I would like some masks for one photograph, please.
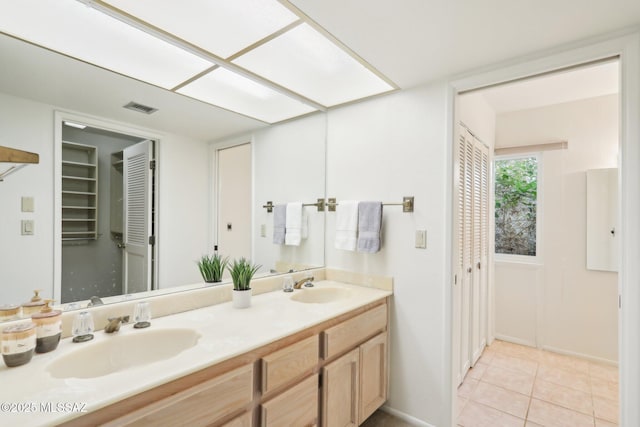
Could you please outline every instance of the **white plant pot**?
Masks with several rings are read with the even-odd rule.
[[[252,289],[242,291],[234,290],[232,292],[232,307],[241,309],[243,308],[247,308],[251,306]]]

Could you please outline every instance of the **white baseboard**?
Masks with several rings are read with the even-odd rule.
[[[412,425],[420,427],[437,427],[411,416],[407,414],[392,408],[386,405],[384,405],[379,409],[402,420]]]
[[[594,362],[605,364],[613,366],[618,366],[618,360],[611,360],[597,357],[584,354],[578,352],[574,352],[562,349],[556,348],[552,346],[542,346],[543,350],[547,350],[548,351],[565,355],[572,356],[588,360]]]
[[[536,348],[536,343],[532,342],[518,338],[500,334],[495,334],[495,339],[516,344],[527,346],[531,347]]]

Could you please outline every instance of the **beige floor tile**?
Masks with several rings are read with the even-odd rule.
[[[376,410],[360,427],[410,427],[412,425],[392,415],[386,413],[380,410]]]
[[[537,372],[538,363],[532,360],[524,358],[511,356],[499,353],[494,356],[490,366],[499,367],[505,369],[513,370],[527,373],[528,374],[533,375]]]
[[[489,365],[493,359],[496,353],[496,350],[495,350],[492,345],[491,347],[486,347],[483,351],[482,355],[481,356],[478,360],[477,362]]]
[[[490,407],[523,419],[526,417],[528,407],[530,398],[522,394],[512,391],[487,383],[481,381],[476,388],[471,397],[471,401],[483,404]]]
[[[618,427],[618,424],[613,423],[606,421],[598,419],[596,419],[595,422],[595,427]]]
[[[459,387],[457,393],[458,397],[462,397],[469,398],[477,386],[479,381],[475,379],[467,377]]]
[[[480,380],[482,376],[488,367],[490,365],[487,365],[483,363],[476,363],[476,365],[468,371],[467,376],[468,377],[475,379]]]
[[[456,418],[459,417],[467,403],[468,403],[468,398],[462,397],[458,397],[457,400],[457,405]]]
[[[617,401],[607,399],[600,397],[594,396],[593,399],[594,413],[596,418],[597,418],[611,422],[617,423],[618,419],[619,405]]]
[[[465,427],[524,427],[524,420],[500,411],[469,400],[458,420],[458,425]]]
[[[619,382],[619,372],[618,367],[609,365],[594,363],[590,363],[590,374],[592,378],[597,378],[609,381],[615,382]]]
[[[570,356],[544,351],[539,361],[541,365],[545,366],[558,368],[570,371],[574,371],[585,374],[589,374],[589,362],[585,360]]]
[[[559,385],[568,387],[588,393],[591,393],[591,388],[588,374],[542,365],[538,369],[537,378],[549,382]]]
[[[547,427],[594,427],[594,422],[593,417],[546,402],[536,399],[532,399],[527,420]]]
[[[619,399],[619,384],[616,382],[603,379],[595,377],[591,377],[591,386],[593,395],[616,401]]]
[[[497,352],[506,355],[511,355],[511,356],[529,359],[535,361],[537,361],[541,355],[542,351],[532,347],[495,340]]]
[[[527,420],[525,424],[525,427],[546,427],[541,425]]]
[[[593,415],[593,407],[591,394],[582,391],[552,383],[536,378],[533,390],[533,397],[537,399],[542,400],[573,410],[589,415]]]
[[[532,390],[534,380],[534,376],[523,372],[511,371],[497,367],[489,366],[486,370],[482,378],[482,381],[513,391],[526,395],[530,395]]]

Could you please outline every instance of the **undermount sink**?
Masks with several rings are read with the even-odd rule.
[[[328,303],[348,298],[351,294],[351,290],[342,288],[327,287],[325,288],[318,288],[304,289],[295,293],[291,296],[291,300],[304,303]]]
[[[94,378],[103,376],[129,368],[171,358],[177,355],[183,351],[196,345],[200,337],[199,333],[192,329],[182,328],[174,329],[152,329],[141,331],[133,331],[129,334],[106,337],[99,342],[77,343],[78,348],[66,355],[57,358],[47,366],[46,370],[55,378]]]

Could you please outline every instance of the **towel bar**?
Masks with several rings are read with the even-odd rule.
[[[403,202],[399,203],[383,203],[383,206],[403,206],[403,212],[414,212],[414,196],[403,196]],[[335,211],[338,204],[336,201],[336,198],[329,198],[327,203],[328,211],[333,212]]]
[[[317,207],[317,211],[320,212],[324,212],[325,208],[325,200],[320,198],[318,198],[316,203],[303,203],[302,206],[313,206]],[[275,206],[272,201],[267,201],[265,205],[261,206],[266,209],[267,209],[268,214],[273,212],[273,207]]]

